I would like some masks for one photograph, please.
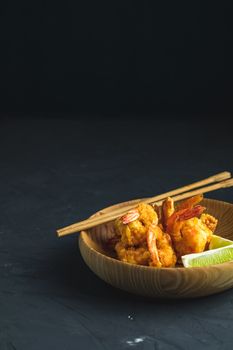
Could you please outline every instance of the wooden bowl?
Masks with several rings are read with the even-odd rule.
[[[140,266],[122,262],[112,257],[108,256],[104,248],[104,242],[113,235],[113,221],[93,228],[87,232],[83,231],[80,235],[79,242],[80,251],[84,260],[91,270],[102,279],[113,286],[132,293],[149,297],[178,298],[199,297],[218,293],[233,287],[233,262],[229,262],[221,264],[205,267],[183,268],[185,267],[171,268],[156,268],[144,266]],[[202,203],[207,207],[206,212],[215,216],[219,221],[216,234],[229,239],[233,240],[233,205],[225,202],[209,199],[204,199]],[[126,202],[109,207],[93,215],[95,216],[108,212],[113,208],[123,207],[128,204],[135,203],[135,206],[139,200]]]

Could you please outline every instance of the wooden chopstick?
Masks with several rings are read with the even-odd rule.
[[[79,223],[70,226],[68,226],[66,230],[62,229],[62,231],[58,230],[58,235],[59,237],[73,233],[88,229],[95,226],[111,221],[115,219],[120,216],[118,211],[118,213],[114,212],[109,215],[104,214],[92,219],[83,221]],[[172,197],[174,201],[177,201],[185,199],[198,194],[201,194],[213,191],[219,189],[233,186],[233,179],[231,179],[212,185],[211,185],[204,187]],[[134,204],[128,208],[126,212],[124,209],[124,213],[121,209],[121,215],[124,215],[129,210],[134,208],[138,204]],[[157,203],[155,204],[160,205],[162,204],[162,200],[161,200],[157,202],[149,202],[152,203]],[[145,204],[145,201],[141,201],[139,202],[144,202]]]
[[[124,214],[135,207],[138,203],[142,202],[151,204],[155,203],[159,205],[162,203],[162,200],[170,196],[176,201],[177,201],[202,193],[210,192],[221,188],[233,186],[233,179],[222,181],[222,180],[230,178],[231,174],[228,172],[222,172],[208,178],[180,188],[167,192],[163,194],[152,197],[145,200],[140,201],[136,204],[132,204],[124,207],[112,210],[110,213],[103,214],[98,217],[90,218],[68,226],[57,230],[57,235],[60,237],[87,229],[107,222],[111,221]],[[215,182],[219,183],[210,186],[202,187],[201,186],[207,185]],[[189,191],[198,187],[201,187],[193,191]]]

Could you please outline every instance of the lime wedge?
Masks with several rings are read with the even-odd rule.
[[[184,267],[199,267],[212,265],[219,264],[233,260],[233,245],[229,246],[228,246],[212,250],[205,251],[201,253],[197,253],[185,255],[181,257]]]
[[[210,250],[219,248],[231,245],[232,243],[233,245],[233,241],[226,239],[216,235],[212,235],[211,242],[210,240],[209,248]]]

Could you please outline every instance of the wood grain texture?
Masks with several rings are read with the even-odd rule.
[[[110,222],[93,228],[88,231],[82,231],[79,238],[79,245],[82,256],[84,260],[91,270],[102,279],[113,286],[132,293],[150,297],[181,298],[191,298],[209,295],[217,293],[233,287],[233,262],[226,263],[207,267],[183,268],[156,268],[144,266],[139,266],[121,262],[106,255],[103,243],[114,234],[113,223]],[[225,202],[209,199],[204,199],[202,203],[207,207],[207,212],[218,218],[219,222],[216,233],[221,236],[233,240],[233,205]],[[123,207],[132,204],[137,204],[138,200],[126,202],[112,206],[102,210],[94,215],[96,216],[109,211],[114,207]]]

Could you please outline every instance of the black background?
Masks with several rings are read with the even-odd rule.
[[[168,1],[158,3],[115,2],[42,2],[10,1],[1,5],[0,111],[1,115],[0,130],[0,350],[21,350],[132,349],[232,349],[233,315],[232,311],[233,295],[232,290],[214,296],[191,300],[152,300],[127,294],[106,284],[95,276],[84,263],[79,253],[76,235],[58,239],[55,233],[56,229],[87,217],[98,210],[109,205],[134,198],[151,196],[198,180],[225,170],[233,172],[233,142],[231,122],[232,110],[232,2],[213,3]],[[206,197],[233,202],[233,190],[229,188],[210,193]]]
[[[21,113],[57,113],[79,115],[102,115],[147,114],[153,116],[157,113],[232,113],[232,49],[232,1],[217,2],[185,1],[144,2],[126,1],[108,2],[89,1],[45,2],[17,1],[13,0],[1,3],[1,77],[0,81],[1,91],[1,111]]]

